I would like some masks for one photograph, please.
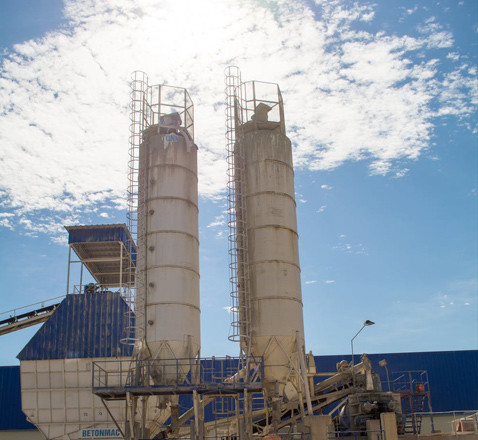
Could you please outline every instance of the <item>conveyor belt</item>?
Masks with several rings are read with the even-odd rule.
[[[25,328],[44,322],[51,316],[60,304],[58,303],[36,309],[35,309],[25,313],[7,318],[0,321],[0,336],[6,334]]]

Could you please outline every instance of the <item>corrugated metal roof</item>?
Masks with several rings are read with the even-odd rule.
[[[389,373],[391,379],[394,372],[414,370],[427,370],[430,388],[432,409],[436,412],[458,410],[478,410],[478,350],[459,351],[395,353],[372,354],[368,355],[372,363],[374,371],[379,374],[383,383],[387,383],[386,370],[378,365],[380,360],[386,359]],[[318,372],[336,371],[336,363],[344,359],[350,361],[352,355],[333,355],[329,356],[314,356]],[[360,355],[355,355],[355,362],[360,361]]]
[[[27,421],[25,416],[21,409],[20,375],[20,368],[17,366],[5,366],[0,368],[0,431],[5,430],[33,430],[37,428]]]
[[[121,343],[120,339],[126,336],[125,329],[128,322],[127,318],[128,306],[118,293],[107,292],[75,295],[67,295],[54,314],[38,331],[18,355],[19,360],[35,360],[102,357],[130,356],[132,352],[132,347]]]
[[[125,241],[129,241],[134,242],[125,223],[119,224],[108,224],[86,225],[82,225],[64,226],[69,233],[69,243],[78,241],[78,239],[84,240],[85,237],[89,237],[89,240],[96,241],[117,241],[117,233],[124,233]],[[109,235],[112,237],[108,239]]]

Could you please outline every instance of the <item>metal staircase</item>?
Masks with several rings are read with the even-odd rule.
[[[432,412],[430,396],[430,390],[428,378],[428,374],[426,370],[420,371],[407,371],[393,373],[396,377],[391,381],[392,391],[400,394],[402,405],[402,412],[405,417],[404,433],[417,435],[421,433],[422,421],[422,415],[425,411]],[[433,428],[433,419],[432,421],[432,430]]]
[[[404,427],[405,429],[405,434],[421,434],[422,415],[425,405],[426,395],[418,395],[410,394],[405,396],[402,395],[402,410],[404,410],[404,414],[406,415],[406,419]]]

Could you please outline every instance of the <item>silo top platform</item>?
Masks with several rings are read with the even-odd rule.
[[[106,224],[108,225],[64,226],[69,235],[68,242],[80,260],[86,267],[98,284],[108,287],[114,287],[134,281],[130,279],[129,275],[130,267],[135,267],[136,263],[137,248],[126,225],[124,224]]]

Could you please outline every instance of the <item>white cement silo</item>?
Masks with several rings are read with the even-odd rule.
[[[199,260],[197,171],[197,148],[187,137],[173,132],[167,133],[170,129],[153,125],[143,132],[143,142],[140,154],[140,176],[145,173],[146,190],[144,212],[145,217],[146,291],[146,342],[152,359],[169,359],[192,358],[198,355],[200,348]]]
[[[186,89],[163,85],[148,85],[147,76],[141,72],[134,72],[132,84],[130,170],[130,198],[133,211],[130,215],[136,226],[135,234],[138,245],[135,312],[136,318],[136,354],[143,359],[151,359],[151,375],[156,385],[180,381],[189,371],[189,362],[183,361],[178,369],[177,359],[196,358],[200,351],[199,257],[198,223],[197,148],[194,142],[194,127],[193,104]]]
[[[244,193],[244,225],[238,235],[247,237],[248,284],[247,293],[250,306],[250,355],[263,357],[266,395],[273,408],[273,417],[277,420],[279,408],[283,398],[296,399],[302,393],[304,338],[297,227],[291,142],[286,136],[281,95],[277,85],[265,85],[275,91],[270,99],[262,96],[257,87],[265,83],[250,82],[242,85],[240,112],[236,124],[236,173],[240,181],[236,182],[236,190]]]

